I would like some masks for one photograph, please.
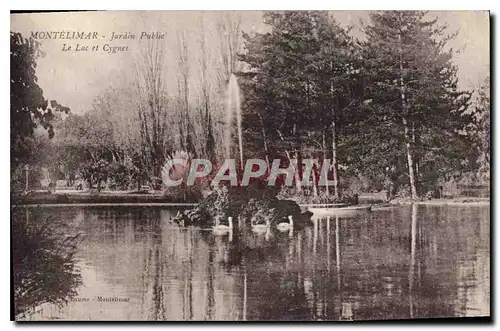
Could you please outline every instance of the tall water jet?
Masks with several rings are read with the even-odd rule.
[[[291,214],[302,226],[310,223],[308,214],[303,218],[298,218],[301,213],[301,207],[293,200],[280,200],[277,196],[277,190],[265,188],[265,179],[248,185],[244,189],[238,185],[222,185],[212,182],[213,191],[199,202],[195,208],[180,213],[175,217],[174,221],[184,226],[193,225],[204,227],[217,225],[218,219],[238,218],[238,231],[244,228],[250,229],[251,225],[257,222],[269,221],[275,225]],[[240,164],[243,169],[242,118],[240,93],[236,76],[232,74],[229,78],[225,118],[224,139],[225,155],[227,159],[232,159],[231,148],[234,140],[233,135],[236,117]]]
[[[226,159],[231,158],[232,133],[234,125],[233,120],[234,115],[236,115],[238,140],[240,163],[240,167],[243,167],[243,156],[242,133],[242,118],[241,109],[240,92],[236,76],[231,73],[228,86],[228,97],[226,111],[226,118],[225,139]]]

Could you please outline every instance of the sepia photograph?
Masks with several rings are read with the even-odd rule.
[[[341,10],[171,11],[10,12],[10,158],[11,320],[18,322],[51,321],[344,321],[491,321],[490,276],[490,134],[490,11]]]

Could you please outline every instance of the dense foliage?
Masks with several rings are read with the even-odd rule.
[[[275,146],[282,141],[278,151],[269,149],[265,152],[274,156],[288,149],[294,152],[297,158],[323,156],[334,160],[330,176],[344,183],[344,192],[354,185],[356,190],[388,189],[392,196],[402,190],[414,198],[433,190],[441,183],[458,174],[477,171],[477,150],[470,148],[482,130],[484,137],[484,115],[481,116],[483,129],[479,129],[471,109],[471,91],[458,90],[457,67],[452,63],[453,51],[447,49],[447,41],[454,36],[445,35],[446,28],[439,25],[436,19],[429,20],[424,12],[404,11],[371,13],[371,23],[365,27],[366,41],[356,42],[326,12],[280,12],[266,14],[266,21],[271,27],[271,32],[252,36],[245,35],[247,52],[240,58],[248,64],[248,69],[243,73],[247,127],[258,151],[267,145]],[[365,183],[359,187],[359,180]]]
[[[40,149],[37,147],[47,142],[34,139],[35,130],[39,127],[47,130],[49,139],[54,136],[54,132],[52,122],[57,112],[69,113],[69,108],[61,105],[54,100],[49,101],[44,98],[43,91],[38,84],[38,79],[36,75],[37,59],[43,55],[39,47],[39,43],[30,38],[24,38],[21,34],[11,32],[10,37],[10,59],[11,73],[10,77],[11,131],[11,174],[14,178],[19,171],[18,166],[25,164],[37,164],[37,153]]]

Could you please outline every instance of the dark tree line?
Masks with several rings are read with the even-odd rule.
[[[365,27],[366,40],[355,40],[326,12],[267,12],[264,20],[270,27],[270,32],[245,37],[246,52],[240,58],[248,67],[241,75],[244,82],[246,136],[252,137],[255,149],[275,156],[284,150],[299,159],[303,157],[323,157],[333,159],[329,175],[335,181],[334,196],[339,196],[341,187],[347,188],[349,180],[363,176],[372,188],[387,188],[394,194],[399,190],[407,190],[407,195],[413,198],[426,193],[453,176],[477,169],[478,149],[473,147],[478,138],[477,122],[470,107],[472,91],[461,91],[457,86],[457,67],[452,63],[453,50],[447,48],[447,43],[453,36],[446,35],[446,28],[435,19],[430,19],[425,12],[411,11],[374,12],[370,15],[371,23]],[[279,151],[265,146],[279,146]]]

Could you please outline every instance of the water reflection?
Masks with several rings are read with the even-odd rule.
[[[39,313],[30,315],[30,319],[141,320],[356,320],[489,315],[489,209],[485,207],[443,207],[414,205],[345,218],[333,217],[314,220],[313,226],[293,231],[292,235],[272,229],[263,235],[236,229],[232,237],[215,235],[210,231],[193,227],[181,228],[169,221],[177,211],[153,208],[36,209],[38,215],[66,216],[72,233],[85,233],[85,239],[79,246],[76,256],[81,271],[82,285],[77,288],[78,298],[88,298],[88,301],[72,301],[61,309],[45,305]],[[115,301],[102,301],[97,298],[115,298]]]

